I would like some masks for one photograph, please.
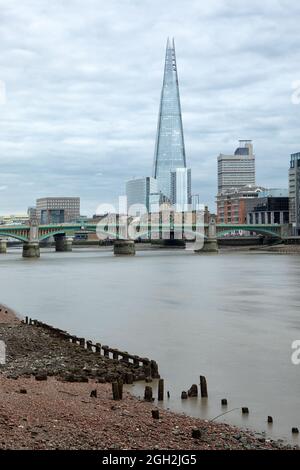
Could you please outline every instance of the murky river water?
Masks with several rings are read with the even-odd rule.
[[[114,257],[111,252],[94,249],[76,249],[71,253],[56,253],[50,250],[42,251],[40,260],[23,260],[19,250],[11,250],[7,255],[0,255],[0,300],[23,315],[29,315],[82,336],[158,361],[160,372],[171,395],[164,405],[208,420],[223,412],[220,403],[221,398],[228,398],[229,409],[248,405],[251,414],[246,418],[242,418],[240,408],[219,419],[227,422],[267,432],[267,435],[284,438],[299,444],[298,437],[291,438],[291,426],[300,426],[300,367],[291,363],[291,343],[300,336],[300,256],[234,252],[217,255],[198,256],[181,250],[138,252],[134,258]],[[199,383],[199,374],[207,376],[209,400],[193,399],[181,402],[181,390],[187,390],[192,383]],[[270,427],[266,422],[268,414],[273,416],[274,424]],[[141,386],[133,386],[134,393],[142,393]]]

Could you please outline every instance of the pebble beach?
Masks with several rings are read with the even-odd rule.
[[[7,343],[7,357],[6,364],[0,366],[0,449],[67,449],[71,450],[84,449],[115,449],[134,450],[139,449],[182,450],[237,449],[241,450],[262,449],[289,449],[293,447],[283,442],[267,439],[263,436],[225,424],[201,420],[160,408],[156,402],[150,403],[131,395],[128,390],[124,390],[122,400],[113,400],[111,380],[114,373],[124,377],[124,368],[107,359],[97,359],[97,365],[90,354],[86,354],[70,344],[68,348],[59,344],[59,340],[33,326],[25,325],[8,307],[0,306],[0,338]],[[159,409],[159,419],[154,419],[152,412]]]

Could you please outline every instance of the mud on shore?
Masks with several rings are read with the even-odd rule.
[[[111,384],[105,383],[125,376],[131,366],[97,355],[78,346],[64,341],[39,328],[22,323],[9,309],[1,307],[0,316],[0,338],[7,343],[7,363],[0,366],[0,449],[173,449],[193,450],[210,449],[285,449],[292,447],[281,442],[269,440],[229,425],[200,420],[159,408],[159,419],[153,419],[152,411],[157,408],[156,403],[148,403],[131,395],[128,391],[124,391],[123,400],[114,401],[112,397]],[[192,437],[192,432],[195,428],[199,431],[196,438]]]

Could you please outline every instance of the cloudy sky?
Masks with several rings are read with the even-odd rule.
[[[299,38],[300,2],[296,0],[145,0],[0,0],[0,95],[5,84],[6,98],[0,97],[0,214],[26,211],[37,197],[56,195],[80,195],[82,200],[82,213],[93,214],[99,204],[116,200],[119,194],[124,194],[124,182],[131,177],[151,174],[166,41],[167,36],[175,37],[188,166],[192,167],[193,193],[200,193],[202,201],[213,207],[216,190],[216,158],[220,152],[229,153],[235,149],[238,139],[253,139],[257,162],[257,183],[269,187],[286,187],[290,152],[300,151],[300,104],[292,104],[293,83],[300,80],[300,43]]]

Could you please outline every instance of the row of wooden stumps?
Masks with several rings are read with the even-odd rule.
[[[122,400],[123,396],[123,381],[119,380],[112,383],[112,390],[113,400]],[[189,397],[198,397],[198,386],[194,383],[188,391],[189,392],[183,391],[181,394],[181,399],[186,399]],[[208,394],[207,381],[205,376],[200,376],[200,390],[201,398],[208,398]],[[151,386],[145,386],[144,395],[144,400],[148,402],[154,402],[153,391]],[[158,384],[158,393],[157,397],[158,401],[164,401],[164,379],[159,379]],[[200,430],[196,429],[192,429],[192,435],[195,439],[199,439],[201,434]],[[153,419],[159,419],[159,409],[155,409],[151,411]],[[249,415],[249,407],[242,407],[241,411],[243,415]],[[222,407],[226,408],[228,405],[228,400],[222,397],[221,402]],[[267,424],[273,424],[273,417],[268,415],[267,420]],[[292,434],[299,434],[299,429],[296,427],[292,427]],[[167,393],[168,399],[170,396],[169,391]]]
[[[198,395],[198,388],[196,384],[193,384],[187,393],[186,391],[182,391],[181,395],[181,399],[186,399],[189,397],[197,397]],[[207,381],[205,376],[200,376],[200,390],[201,398],[208,398]],[[242,407],[241,410],[243,415],[249,415],[249,408],[247,407]],[[222,400],[221,398],[221,403],[222,407],[227,407],[228,403],[228,399],[224,398]],[[299,428],[293,426],[292,430],[292,434],[299,434]],[[267,419],[267,423],[271,425],[272,423],[273,425],[273,417],[268,415]]]
[[[189,392],[183,391],[182,391],[181,395],[181,399],[186,399],[189,397],[197,397],[198,395],[198,386],[195,384],[193,384],[189,390],[187,391]],[[208,398],[208,394],[206,377],[204,376],[200,376],[200,389],[201,397],[204,398]]]
[[[114,400],[118,400],[122,399],[123,395],[123,381],[119,380],[119,381],[112,382],[112,392],[113,398]],[[150,402],[154,401],[153,395],[153,391],[151,386],[147,386],[145,387],[144,396],[144,400]],[[164,379],[159,379],[158,384],[158,401],[163,401],[164,397]]]

